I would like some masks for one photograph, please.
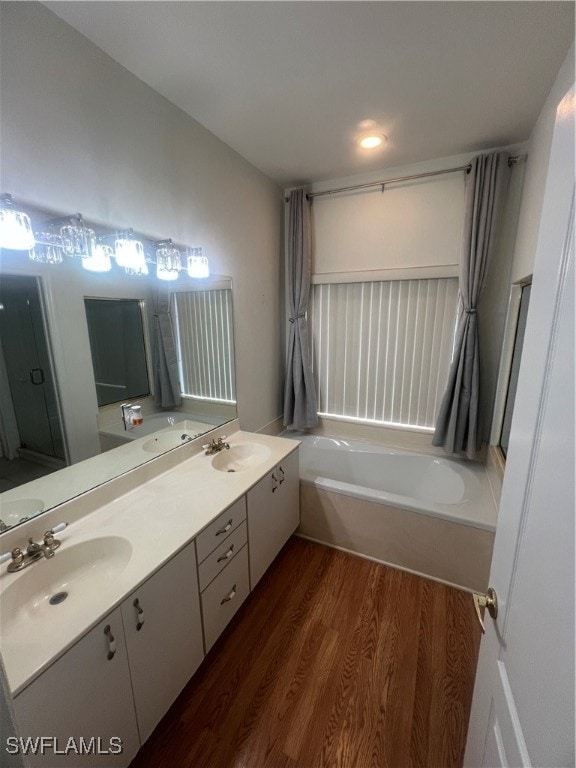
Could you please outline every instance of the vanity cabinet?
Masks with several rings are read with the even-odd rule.
[[[246,497],[242,497],[213,521],[196,539],[196,550],[199,562],[199,576],[204,634],[204,646],[207,653],[250,592],[246,516]]]
[[[247,503],[250,555],[250,582],[253,589],[287,540],[298,526],[300,517],[299,506],[299,452],[296,450],[290,454],[247,493]]]
[[[126,768],[140,747],[127,654],[123,632],[121,611],[118,607],[81,639],[15,698],[14,703],[20,734],[23,738],[48,737],[56,739],[49,742],[35,755],[30,752],[28,758],[30,765],[45,768],[75,768],[80,765]],[[56,753],[55,748],[61,752],[69,749],[71,736],[79,749],[85,744],[92,748],[90,756],[79,756],[71,747],[67,754]],[[113,754],[119,743],[114,739],[121,739],[122,754]]]
[[[208,652],[242,604],[250,592],[249,582],[248,551],[247,545],[244,545],[218,576],[211,583],[201,595],[206,653]]]
[[[204,659],[196,559],[194,544],[189,544],[129,596],[121,605],[131,679],[141,743],[144,743]]]
[[[110,613],[17,695],[14,701],[21,737],[46,737],[42,751],[30,749],[30,765],[46,768],[75,768],[80,765],[126,768],[197,668],[299,523],[299,461],[297,448],[203,529],[188,544],[151,575]],[[91,753],[79,756],[80,748]]]

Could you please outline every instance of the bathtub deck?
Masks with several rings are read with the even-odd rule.
[[[293,536],[210,653],[206,660],[133,762],[131,768],[312,768],[346,766],[351,768],[460,767],[462,763],[480,635],[470,594]]]

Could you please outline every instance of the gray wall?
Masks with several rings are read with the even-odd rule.
[[[119,227],[131,227],[157,238],[171,237],[178,242],[203,246],[213,272],[233,277],[238,411],[243,429],[256,430],[279,416],[282,384],[279,339],[279,287],[282,190],[217,138],[130,73],[39,3],[3,3],[1,9],[2,144],[1,148],[2,192],[10,192],[16,200],[67,213],[81,211],[87,220]],[[65,403],[71,403],[68,418],[81,431],[86,419],[83,372],[90,369],[89,350],[85,343],[85,322],[78,317],[78,302],[67,302],[65,280],[59,279],[55,266],[50,274],[55,305],[63,309],[56,346],[75,349],[74,370],[63,370],[59,377]]]

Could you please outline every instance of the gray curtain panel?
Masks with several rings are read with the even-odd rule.
[[[464,225],[459,284],[461,311],[457,331],[454,355],[449,374],[447,386],[439,411],[432,445],[444,447],[448,453],[460,455],[472,460],[476,459],[480,447],[479,416],[479,395],[480,381],[478,325],[477,306],[489,257],[493,248],[499,219],[504,203],[509,178],[508,153],[493,153],[474,157],[466,182]]]
[[[171,408],[180,406],[182,401],[177,359],[176,342],[170,311],[169,294],[160,288],[156,292],[154,323],[155,328],[153,356],[154,360],[154,399],[156,407]]]
[[[310,204],[304,191],[300,189],[291,192],[289,200],[289,214],[287,238],[287,306],[289,326],[289,334],[287,350],[287,363],[284,398],[284,425],[293,429],[305,429],[317,425],[317,400],[312,371],[308,329],[306,315],[309,299],[311,271],[311,235]]]

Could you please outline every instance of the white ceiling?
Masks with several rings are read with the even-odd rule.
[[[574,4],[570,2],[479,2],[362,2],[111,2],[47,2],[48,7],[129,70],[206,127],[262,171],[283,186],[345,176],[371,170],[518,142],[527,139],[574,35]],[[353,141],[361,131],[361,121],[370,121],[389,138],[385,149],[370,153],[357,149]]]

